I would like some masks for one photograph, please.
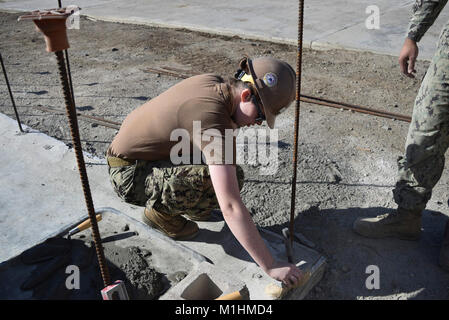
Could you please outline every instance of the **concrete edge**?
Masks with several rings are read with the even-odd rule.
[[[201,254],[186,246],[170,238],[155,230],[144,223],[118,210],[111,207],[100,207],[94,210],[97,213],[102,213],[111,212],[126,219],[132,224],[136,225],[145,230],[151,236],[167,243],[171,246],[185,253],[189,253],[190,257],[194,259],[197,263],[207,262],[207,258]]]
[[[290,290],[284,297],[280,297],[281,300],[303,300],[314,287],[320,282],[324,275],[326,268],[327,264],[327,260],[321,253],[314,249],[308,247],[295,240],[293,242],[295,247],[297,246],[301,247],[301,250],[312,252],[319,255],[318,259],[314,261],[310,261],[310,266],[305,269],[311,273],[311,278],[303,286]],[[274,237],[284,240],[283,236],[280,235],[272,231],[268,230],[258,227],[261,233],[265,233]],[[273,281],[280,287],[282,287],[282,283],[278,281]],[[297,265],[301,270],[301,261]]]
[[[201,254],[182,244],[177,242],[170,238],[154,230],[145,224],[131,217],[120,211],[110,207],[100,207],[94,210],[96,214],[101,213],[104,215],[107,212],[109,212],[119,216],[125,219],[132,224],[136,225],[143,229],[153,237],[165,242],[176,249],[184,254],[188,253],[190,258],[194,260],[198,263],[207,262],[207,258]],[[0,269],[8,266],[10,262],[14,261],[16,259],[25,251],[46,241],[47,239],[55,237],[61,237],[65,236],[68,232],[70,230],[84,221],[90,217],[86,214],[81,218],[76,219],[75,221],[68,224],[58,229],[58,230],[39,240],[28,248],[25,249],[20,253],[4,261],[0,262]]]
[[[126,19],[103,16],[95,16],[87,14],[81,14],[90,20],[94,21],[98,20],[108,22],[129,24],[142,25],[153,27],[176,29],[182,29],[197,32],[229,37],[237,37],[246,40],[251,40],[288,45],[293,45],[297,46],[299,40],[295,39],[284,38],[278,37],[268,37],[247,33],[236,34],[236,31],[221,31],[210,28],[194,26],[173,24],[148,21],[149,22],[130,19]],[[381,51],[357,48],[348,46],[347,47],[337,44],[333,44],[325,41],[311,40],[303,40],[303,47],[308,49],[320,51],[337,50],[343,50],[364,53],[368,53],[398,57],[398,54],[392,54]],[[431,59],[418,58],[417,61],[431,61]]]
[[[143,21],[136,19],[132,19],[120,18],[105,16],[100,16],[85,14],[80,14],[83,16],[93,21],[103,21],[108,22],[128,24],[143,25],[153,27],[165,28],[172,29],[182,29],[197,32],[229,37],[236,37],[241,38],[247,40],[253,40],[269,42],[282,44],[286,44],[291,45],[296,44],[296,40],[286,38],[274,37],[266,37],[258,35],[248,33],[236,34],[236,31],[231,31],[218,30],[211,28],[203,27],[199,26],[191,25],[168,23],[149,21]],[[308,47],[311,45],[311,41],[306,41],[309,42]]]
[[[302,300],[306,297],[311,290],[316,286],[323,277],[326,269],[327,263],[326,259],[324,257],[320,257],[320,259],[316,262],[315,263],[310,270],[312,274],[312,277],[307,282],[300,290],[294,291],[292,297],[287,296],[287,299]]]
[[[237,35],[235,31],[221,31],[210,28],[187,25],[182,25],[148,21],[149,22],[123,18],[117,18],[105,16],[97,16],[86,14],[79,14],[90,20],[97,21],[97,20],[107,22],[128,24],[143,25],[153,27],[175,29],[182,29],[194,32],[205,33],[219,36],[236,37],[246,40],[262,41],[272,43],[288,45],[297,45],[297,39],[293,39],[277,37],[266,37],[258,35],[242,33]],[[398,54],[393,54],[375,50],[357,48],[348,46],[348,47],[323,41],[311,40],[303,41],[303,47],[309,49],[318,51],[339,50],[343,50],[362,53],[368,53],[398,57]],[[4,9],[0,9],[0,12],[15,13],[28,12],[26,11]],[[431,59],[419,58],[416,61],[431,61]]]
[[[8,9],[2,8],[1,10],[0,8],[0,12],[11,13],[18,13],[27,12],[29,11],[20,10],[12,9]]]

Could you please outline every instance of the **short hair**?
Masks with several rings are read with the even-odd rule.
[[[233,88],[240,89],[251,89],[249,85],[249,83],[236,79],[233,77],[228,77],[225,81],[225,83],[229,86]]]

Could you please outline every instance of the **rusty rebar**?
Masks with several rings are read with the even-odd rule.
[[[7,76],[6,69],[4,65],[1,53],[0,54],[0,60],[3,72],[7,86],[11,101],[11,102],[13,106],[17,122],[18,122],[19,130],[22,132],[24,132],[23,128],[22,128],[19,116],[17,109],[10,86],[10,84]]]
[[[300,106],[301,88],[301,72],[302,60],[303,38],[303,28],[304,6],[304,0],[299,0],[298,13],[298,37],[297,54],[296,77],[296,105],[295,114],[294,129],[295,127],[294,136],[293,166],[292,186],[291,191],[291,209],[290,213],[289,234],[290,247],[293,248],[294,223],[296,192],[297,168],[298,135],[299,127]],[[291,254],[287,254],[289,262],[291,263],[293,262]]]
[[[121,123],[105,119],[98,117],[88,115],[84,115],[78,112],[76,113],[77,117],[94,123],[103,126],[117,130],[119,130],[121,125]],[[64,111],[62,110],[57,109],[49,107],[39,106],[34,106],[32,108],[47,112],[58,114],[64,114]]]
[[[392,119],[411,123],[411,117],[406,115],[394,113],[389,112],[366,107],[349,104],[348,103],[338,102],[322,98],[313,97],[311,96],[301,95],[301,101],[314,104],[335,108],[349,110],[370,115]]]
[[[74,92],[73,88],[71,72],[69,60],[68,51],[66,48],[64,51],[64,53],[66,61],[67,70],[69,86],[70,87],[70,91],[74,106],[76,106]],[[62,1],[60,0],[58,0],[58,7],[61,8],[62,8]]]
[[[411,117],[406,115],[388,112],[381,110],[340,102],[335,101],[323,98],[316,97],[300,94],[300,101],[312,104],[329,107],[341,109],[350,110],[355,112],[387,118],[406,122],[411,123]],[[198,73],[193,73],[192,75],[188,75],[172,71],[168,71],[175,68],[162,67],[165,69],[153,68],[148,68],[143,71],[167,75],[185,79],[193,75],[195,75]]]
[[[65,48],[64,53],[66,61],[67,70],[69,87],[70,89],[71,97],[73,101],[74,106],[76,107],[74,92],[73,88],[71,72],[69,60],[68,50],[66,49]]]
[[[76,111],[71,95],[64,58],[64,55],[62,51],[55,52],[57,60],[61,84],[62,85],[67,114],[73,143],[83,191],[89,217],[91,223],[92,233],[101,274],[104,282],[104,285],[107,286],[111,284],[110,275],[106,262],[102,245],[94,208],[86,169],[81,145],[78,125]]]

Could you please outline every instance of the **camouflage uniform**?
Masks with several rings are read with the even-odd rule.
[[[445,160],[445,153],[449,145],[449,22],[441,32],[436,53],[433,58],[422,83],[415,101],[412,119],[407,138],[404,157],[398,158],[398,178],[396,186],[393,192],[395,200],[399,207],[407,210],[420,211],[424,209],[431,196],[432,190],[441,177]],[[413,16],[409,28],[408,38],[418,42],[435,20],[448,0],[433,1],[419,0],[415,3]]]
[[[184,214],[195,216],[208,211],[219,207],[212,184],[208,167],[207,165],[174,165],[169,161],[153,161],[137,160],[135,164],[126,166],[113,167],[109,167],[109,176],[114,189],[121,199],[126,202],[140,206],[145,206],[149,211],[152,207],[157,211],[173,215],[179,215]],[[240,190],[243,186],[244,174],[240,166],[236,166],[237,176]]]

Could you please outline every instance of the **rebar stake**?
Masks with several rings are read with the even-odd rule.
[[[66,62],[68,78],[71,94],[74,106],[76,107],[75,98],[74,93],[72,80],[71,73],[70,65],[69,60],[68,51],[66,48],[64,51]],[[58,8],[62,9],[62,4],[61,0],[58,0]]]
[[[295,119],[294,126],[295,126],[294,137],[293,169],[292,185],[291,204],[290,220],[289,231],[289,238],[290,248],[293,248],[294,222],[296,191],[297,169],[297,161],[298,139],[299,117],[300,113],[301,71],[302,60],[303,34],[303,20],[304,4],[304,0],[299,0],[298,21],[298,38],[297,55],[296,78],[296,102]],[[293,263],[291,254],[287,254],[289,262]]]
[[[67,74],[63,51],[69,47],[66,31],[65,21],[70,14],[63,8],[61,9],[51,9],[44,11],[33,11],[31,14],[19,17],[19,20],[33,20],[39,31],[44,34],[47,47],[47,52],[54,52],[56,56],[59,72],[71,134],[85,200],[89,217],[91,223],[92,233],[101,274],[106,288],[111,282],[109,271],[107,266],[97,222],[87,175],[80,138],[76,111],[68,79]]]
[[[20,130],[23,134],[24,131],[21,125],[18,112],[16,107],[12,92],[10,86],[6,71],[6,69],[4,65],[1,53],[0,54],[0,60],[3,72],[7,86],[10,97],[14,110],[16,118]]]
[[[109,272],[105,260],[104,252],[101,246],[101,240],[100,236],[91,194],[83,154],[80,138],[76,112],[71,95],[65,64],[63,52],[58,50],[55,54],[56,54],[60,78],[61,84],[63,88],[63,92],[70,129],[80,176],[85,199],[89,216],[91,222],[93,238],[101,272],[105,287],[111,284]]]

